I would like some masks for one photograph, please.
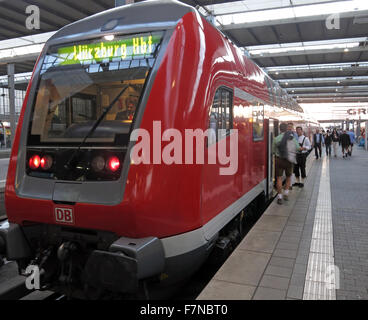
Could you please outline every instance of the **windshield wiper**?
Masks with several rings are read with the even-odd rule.
[[[92,135],[103,119],[106,115],[111,109],[113,105],[117,102],[121,95],[128,89],[130,85],[126,85],[119,93],[115,98],[110,104],[109,106],[105,108],[104,112],[101,115],[96,121],[92,127],[89,131],[84,137],[82,141],[72,154],[64,166],[66,170],[67,169],[70,169],[70,164],[76,155],[80,151],[81,147],[85,144],[86,140]]]

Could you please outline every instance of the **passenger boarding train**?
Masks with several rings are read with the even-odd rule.
[[[299,105],[223,34],[193,8],[177,1],[153,0],[124,6],[105,11],[66,26],[54,34],[47,42],[35,66],[26,94],[13,145],[6,184],[5,199],[10,228],[0,231],[0,249],[8,259],[18,262],[20,273],[26,275],[27,266],[37,266],[41,272],[42,288],[87,298],[114,295],[137,297],[143,292],[147,294],[157,288],[169,287],[187,278],[201,266],[216,245],[219,238],[239,232],[250,203],[272,197],[274,175],[271,144],[280,120],[304,121],[303,110]],[[129,157],[137,142],[129,138],[134,129],[144,129],[153,136],[153,121],[160,121],[162,130],[173,128],[184,134],[185,129],[208,129],[211,124],[217,129],[224,129],[226,134],[218,135],[204,147],[206,155],[230,139],[234,129],[238,132],[238,166],[235,175],[220,175],[220,164],[134,164]]]

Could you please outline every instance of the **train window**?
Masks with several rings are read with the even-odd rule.
[[[86,121],[86,119],[91,120],[95,119],[96,107],[96,101],[95,96],[91,95],[76,95],[69,99],[67,100],[72,108],[71,117],[72,117],[71,121],[74,123]]]
[[[214,100],[210,111],[209,124],[209,129],[210,129],[208,141],[208,146],[220,140],[231,132],[229,130],[233,128],[232,103],[232,92],[229,88],[221,87],[215,92]],[[220,128],[223,130],[219,132]]]
[[[53,143],[80,143],[96,122],[104,113],[107,107],[111,107],[86,143],[127,144],[134,116],[139,104],[147,78],[156,58],[164,32],[152,32],[126,36],[117,36],[110,42],[102,38],[50,47],[44,58],[41,68],[40,77],[36,95],[28,140],[28,144],[35,145]]]
[[[264,108],[263,104],[257,103],[252,106],[252,115],[253,135],[253,139],[254,141],[258,141],[263,140],[264,124]]]

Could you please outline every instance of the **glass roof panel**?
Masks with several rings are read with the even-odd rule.
[[[262,10],[272,9],[279,8],[290,7],[291,3],[290,0],[248,0],[242,1],[230,2],[206,6],[206,8],[213,12],[216,15],[221,15],[240,12]],[[295,6],[302,5],[308,5],[316,3],[323,3],[337,1],[335,0],[293,0],[292,2]]]
[[[254,0],[250,1],[244,1],[233,3],[220,4],[208,6],[206,6],[216,17],[216,25],[224,25],[245,23],[265,21],[280,20],[290,18],[295,18],[320,15],[352,12],[358,12],[364,10],[368,10],[368,1],[364,0],[341,0],[329,1],[317,0],[305,1],[273,0]]]
[[[21,73],[15,74],[14,78],[15,84],[20,83],[27,83],[30,79],[32,75],[31,71],[26,73]],[[4,76],[0,76],[0,85],[3,86],[8,84],[8,76],[6,75]]]
[[[14,38],[0,41],[0,50],[7,49],[11,49],[17,47],[27,46],[35,44],[45,43],[55,32],[46,32],[48,33],[43,33],[35,35],[27,36],[18,38]]]

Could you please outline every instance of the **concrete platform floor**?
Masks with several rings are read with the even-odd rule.
[[[355,146],[352,157],[343,160],[342,156],[315,160],[313,151],[308,158],[308,177],[304,188],[293,188],[290,194],[289,201],[280,206],[274,201],[202,292],[197,299],[274,300],[294,299],[303,300],[368,299],[368,152]]]

